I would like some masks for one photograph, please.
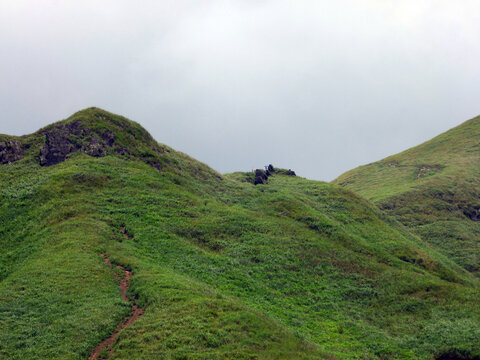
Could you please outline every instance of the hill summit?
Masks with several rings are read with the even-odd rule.
[[[0,162],[9,163],[20,160],[26,151],[30,153],[37,152],[39,164],[43,166],[51,166],[64,161],[72,154],[78,152],[84,153],[94,157],[102,157],[112,153],[127,157],[136,157],[144,160],[160,170],[165,160],[162,155],[169,150],[156,143],[148,132],[138,124],[125,118],[108,112],[98,108],[93,107],[77,112],[67,119],[50,125],[31,135],[15,138],[2,135],[3,152],[0,147]]]

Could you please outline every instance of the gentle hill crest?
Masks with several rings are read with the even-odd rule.
[[[468,176],[471,171],[480,170],[475,168],[480,155],[480,115],[426,142],[397,154],[376,162],[358,167],[343,174],[333,181],[333,183],[349,187],[354,190],[361,193],[370,199],[377,201],[415,187],[430,180],[435,176]],[[378,191],[372,188],[373,183],[382,187]]]

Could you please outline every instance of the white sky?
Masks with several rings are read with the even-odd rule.
[[[298,1],[222,0],[130,1],[0,0],[0,133],[18,135],[29,133],[85,107],[96,106],[124,115],[142,124],[156,139],[205,162],[220,172],[244,171],[270,163],[295,170],[299,176],[328,181],[356,166],[374,161],[422,142],[480,113],[480,0],[458,0]]]

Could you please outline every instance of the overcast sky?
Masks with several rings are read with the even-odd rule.
[[[0,133],[19,135],[29,133],[85,107],[96,106],[128,117],[140,123],[158,140],[203,161],[222,173],[259,167],[269,163],[294,170],[301,176],[329,181],[351,168],[383,158],[424,141],[480,113],[480,0],[402,0],[306,1],[256,0],[92,1],[0,0]]]

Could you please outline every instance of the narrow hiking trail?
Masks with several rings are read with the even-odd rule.
[[[108,355],[107,358],[113,354],[112,346],[122,331],[133,323],[142,315],[144,310],[138,306],[138,299],[134,297],[133,300],[132,310],[128,317],[123,320],[116,328],[112,334],[95,348],[90,355],[89,360],[97,359],[102,352],[106,351]],[[122,266],[117,265],[117,268],[121,270],[124,276],[119,280],[119,284],[121,291],[121,296],[124,301],[128,303],[132,303],[132,300],[127,297],[127,292],[130,286],[129,282],[131,277],[131,271]],[[109,259],[103,254],[101,254],[105,264],[112,268],[112,265]],[[119,276],[115,274],[115,276],[118,280]]]

